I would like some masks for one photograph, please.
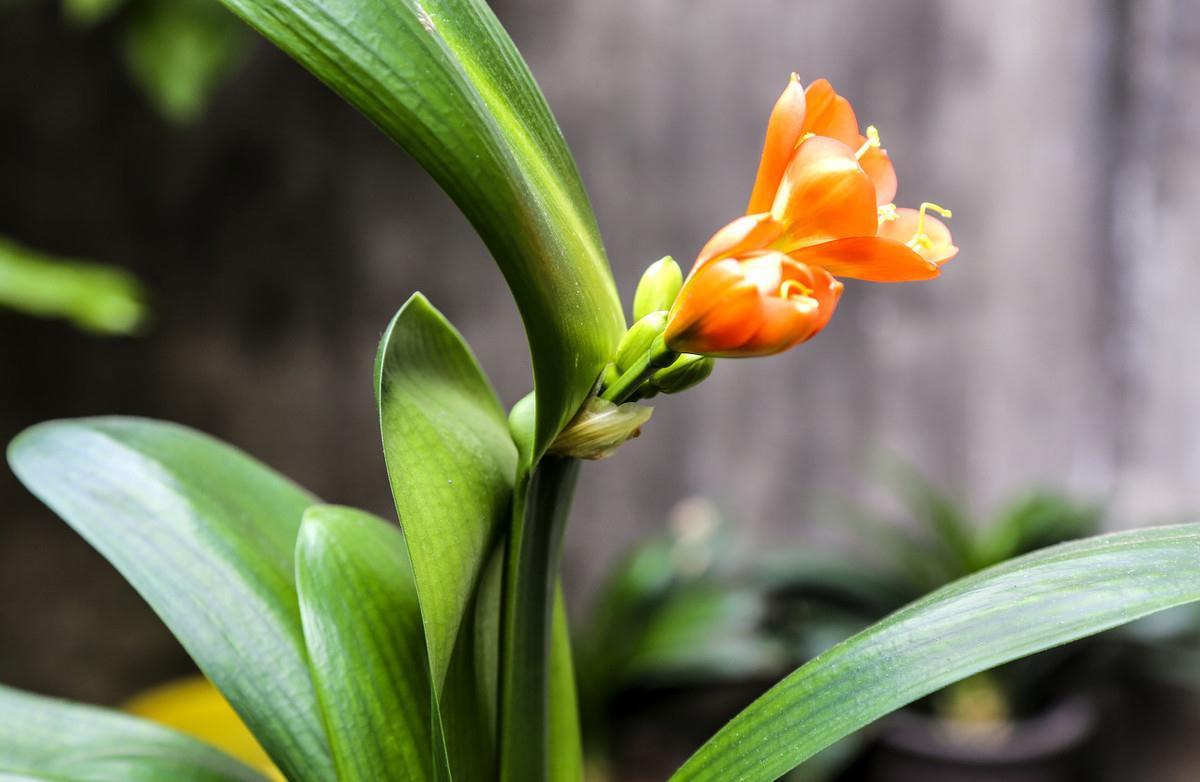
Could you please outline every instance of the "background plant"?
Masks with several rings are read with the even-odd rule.
[[[118,27],[117,43],[120,56],[131,78],[160,116],[171,123],[186,124],[197,120],[203,113],[217,88],[234,70],[246,51],[250,38],[236,19],[211,0],[61,0],[59,7],[64,23],[83,34],[110,22]],[[0,10],[34,3],[40,0],[6,0],[0,4]]]

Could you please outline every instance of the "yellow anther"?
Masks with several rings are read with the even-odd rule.
[[[878,207],[878,219],[880,223],[885,222],[892,222],[898,219],[898,214],[896,205],[893,203],[888,203]]]
[[[798,298],[809,298],[814,291],[796,280],[787,279],[781,284],[779,292],[781,298],[787,299]]]
[[[797,140],[794,146],[794,149],[798,149],[802,143],[815,136],[816,134],[812,132],[806,132]]]
[[[860,159],[871,149],[881,147],[881,140],[880,135],[876,127],[872,125],[867,127],[866,132],[866,140],[859,149],[855,153],[856,159]]]

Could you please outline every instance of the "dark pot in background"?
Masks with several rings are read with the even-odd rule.
[[[962,726],[912,710],[900,711],[881,724],[875,748],[847,778],[869,782],[1090,782],[1096,778],[1093,750],[1099,727],[1098,709],[1094,700],[1084,697],[1075,697],[1056,703],[1036,717],[987,729]]]

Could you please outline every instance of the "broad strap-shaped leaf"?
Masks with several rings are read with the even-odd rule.
[[[372,782],[385,779],[433,779],[430,682],[420,610],[403,537],[395,526],[362,511],[337,506],[314,506],[305,513],[296,551],[296,577],[312,672],[340,782]]]
[[[204,743],[158,725],[120,713],[31,694],[0,686],[0,780],[45,780],[49,782],[199,782],[265,782],[265,777]]]
[[[506,518],[517,454],[508,433],[504,411],[487,379],[459,333],[418,293],[401,308],[382,338],[376,365],[376,386],[387,471],[409,554],[420,603],[435,686],[440,693],[460,628],[502,521]]]
[[[111,417],[60,421],[38,425],[22,433],[9,448],[9,462],[20,480],[100,552],[124,575],[169,627],[211,681],[219,687],[274,760],[293,782],[325,782],[335,775],[308,666],[294,580],[295,541],[302,514],[316,499],[300,488],[234,448],[185,427],[141,419]]]
[[[956,681],[1005,662],[1091,635],[1163,609],[1200,600],[1200,523],[1104,535],[1046,549],[984,571],[941,588],[815,658],[766,693],[719,731],[671,779],[676,781],[770,782],[841,738],[896,709]]]
[[[589,202],[559,128],[522,58],[484,0],[221,0],[230,8],[354,105],[408,151],[434,176],[479,232],[501,268],[516,299],[529,337],[538,397],[537,451],[541,452],[577,410],[624,332],[624,318]]]

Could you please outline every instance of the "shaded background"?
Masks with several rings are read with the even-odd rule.
[[[902,204],[930,199],[954,208],[954,235],[963,252],[937,283],[899,286],[850,283],[838,316],[815,342],[776,360],[723,363],[704,387],[660,402],[646,436],[584,473],[567,542],[569,587],[576,602],[615,553],[653,529],[679,497],[701,492],[732,511],[745,546],[798,543],[820,514],[820,496],[863,497],[875,488],[864,464],[879,453],[896,454],[983,509],[1021,487],[1052,484],[1109,502],[1114,527],[1173,520],[1200,505],[1200,304],[1200,240],[1192,230],[1200,213],[1200,6],[1193,0],[958,0],[698,2],[694,0],[500,0],[494,4],[542,85],[583,171],[621,289],[628,298],[645,264],[668,252],[686,263],[711,233],[741,211],[751,184],[766,114],[793,69],[806,80],[826,75],[881,132],[900,172]],[[478,239],[428,177],[370,125],[287,58],[260,42],[199,123],[168,128],[132,88],[113,53],[111,25],[86,33],[64,28],[52,6],[36,2],[0,16],[0,233],[54,252],[118,262],[145,278],[153,292],[154,324],[143,339],[100,340],[55,323],[0,314],[0,440],[46,418],[105,413],[148,415],[188,423],[242,447],[328,499],[391,514],[370,389],[371,364],[380,330],[412,290],[423,290],[465,334],[509,405],[529,389],[529,361],[516,309]],[[40,691],[108,702],[188,668],[186,658],[130,588],[5,472],[0,485],[0,681]]]

